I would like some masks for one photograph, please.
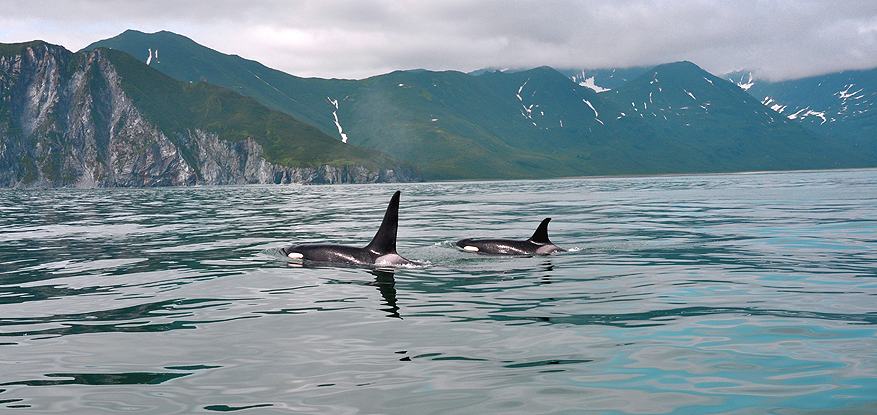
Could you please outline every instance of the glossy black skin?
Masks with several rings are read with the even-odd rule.
[[[381,253],[369,249],[337,244],[303,244],[301,245],[295,245],[281,249],[282,253],[291,259],[298,259],[304,262],[310,262],[340,264],[367,266],[371,265],[382,266],[394,266],[415,265],[417,264],[404,258],[394,252],[390,253]],[[301,254],[302,258],[293,258],[296,254]]]
[[[482,254],[509,255],[548,255],[555,252],[564,252],[565,250],[552,244],[540,244],[529,241],[514,240],[506,239],[463,239],[456,243],[458,247],[465,250]],[[477,251],[465,248],[467,247],[476,247]]]
[[[456,246],[466,251],[482,254],[495,255],[548,255],[557,252],[565,252],[565,250],[551,243],[547,235],[547,226],[552,218],[547,218],[542,221],[537,229],[529,239],[525,240],[477,238],[479,239],[470,238],[462,239],[456,242]]]
[[[396,239],[398,224],[398,213],[400,194],[398,190],[392,197],[380,227],[372,241],[367,246],[362,248],[337,244],[302,244],[289,246],[281,249],[282,253],[293,261],[304,263],[320,263],[359,266],[395,266],[418,265],[402,257],[396,252]]]

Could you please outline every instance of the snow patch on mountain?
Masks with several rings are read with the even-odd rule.
[[[824,124],[827,120],[824,112],[814,111],[809,109],[809,107],[800,110],[788,116],[789,119],[794,120],[800,118],[804,118],[808,116],[816,116],[822,119],[822,122],[819,124]]]
[[[533,109],[538,106],[534,104],[527,105],[525,104],[521,94],[522,94],[523,90],[530,80],[529,77],[519,88],[517,92],[516,96],[520,102],[523,108],[521,112],[524,117],[531,120],[532,124],[537,127],[539,127],[533,118]],[[536,91],[534,90],[532,95],[535,96]],[[544,113],[540,111],[540,115],[544,115]]]
[[[863,92],[865,88],[860,88],[854,92],[850,92],[856,85],[851,83],[852,84],[845,85],[845,89],[833,94],[841,99],[841,109],[837,112],[842,113],[849,112],[849,105],[848,100],[852,99],[855,100],[860,100],[867,97]],[[858,106],[859,102],[853,102],[852,105],[854,106]],[[860,113],[867,112],[867,109],[859,112]],[[861,93],[861,95],[856,95]]]
[[[851,93],[849,92],[854,86],[854,84],[850,84],[848,85],[847,85],[845,90],[841,91],[840,91],[835,95],[838,95],[841,99],[845,101],[849,98],[853,97],[864,90],[864,88],[861,88],[856,91]]]
[[[588,88],[598,93],[603,92],[610,91],[610,89],[601,87],[595,84],[595,77],[592,76],[587,78],[582,81],[578,82],[578,85]]]
[[[741,81],[736,83],[737,86],[746,91],[747,91],[753,86],[754,86],[753,74],[750,72],[748,75],[748,79],[745,83],[741,78]],[[730,81],[734,82],[733,80]]]
[[[150,47],[148,50],[149,55],[146,61],[146,65],[150,65],[153,59],[153,57],[156,61],[156,63],[160,63],[158,59],[158,49],[156,49],[153,54],[153,51]]]
[[[802,120],[808,117],[813,116],[820,118],[822,120],[819,124],[821,125],[827,122],[836,120],[832,117],[828,117],[826,111],[818,111],[810,109],[810,107],[805,107],[799,109],[793,113],[787,115],[787,118],[791,120]],[[782,114],[787,110],[788,106],[778,103],[773,99],[769,97],[765,97],[762,101],[762,104],[768,107],[777,113]]]
[[[342,143],[347,143],[348,137],[343,131],[343,129],[340,123],[339,118],[337,114],[337,110],[339,109],[339,104],[337,100],[330,99],[332,97],[327,97],[328,102],[333,105],[335,109],[333,112],[334,122],[338,130],[338,132],[342,139]]]
[[[590,101],[583,99],[582,99],[584,103],[585,103],[594,111],[595,115],[595,120],[601,124],[605,125],[599,118],[599,114],[597,110],[595,108]],[[561,121],[561,125],[562,127],[562,123]]]
[[[570,77],[577,85],[588,88],[598,93],[603,92],[610,91],[611,89],[596,84],[596,76],[590,76],[585,73],[585,70],[581,70],[579,74],[575,74]]]
[[[785,110],[787,107],[787,105],[783,105],[778,103],[773,99],[769,97],[765,97],[765,99],[761,101],[763,105],[767,106],[776,112],[782,114]]]

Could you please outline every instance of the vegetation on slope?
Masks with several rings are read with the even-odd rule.
[[[234,142],[251,137],[264,148],[266,159],[271,162],[292,167],[315,167],[326,164],[334,166],[361,165],[372,170],[382,167],[388,168],[401,163],[375,151],[344,144],[324,134],[312,126],[301,122],[286,114],[266,108],[251,98],[205,82],[187,83],[176,80],[149,67],[124,52],[106,49],[105,51],[123,78],[123,87],[138,107],[171,138],[175,133],[189,129],[200,129],[218,134],[222,139]]]
[[[601,74],[614,82],[612,91],[597,93],[548,67],[518,72],[485,71],[475,75],[457,72],[399,71],[362,80],[306,79],[279,72],[253,61],[213,51],[170,31],[148,34],[128,30],[118,37],[94,43],[130,51],[146,59],[149,49],[161,49],[152,66],[179,79],[195,81],[201,78],[245,94],[269,107],[292,115],[340,141],[338,122],[350,144],[377,150],[420,167],[426,179],[534,178],[591,175],[682,173],[876,166],[875,151],[863,152],[848,144],[825,139],[776,114],[731,83],[715,77],[688,62]]]

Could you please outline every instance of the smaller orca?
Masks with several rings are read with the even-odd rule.
[[[532,236],[528,239],[524,241],[520,240],[500,239],[473,239],[469,238],[460,240],[456,242],[456,246],[466,251],[484,254],[511,255],[547,255],[556,252],[563,252],[567,251],[550,242],[547,230],[549,222],[552,218],[545,218],[540,224]]]
[[[336,244],[303,244],[286,247],[279,250],[287,257],[295,261],[304,263],[309,262],[342,264],[358,266],[401,266],[418,264],[401,257],[396,251],[396,238],[397,234],[400,191],[396,191],[390,201],[379,229],[370,243],[363,248]]]

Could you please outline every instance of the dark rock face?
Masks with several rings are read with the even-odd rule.
[[[165,186],[289,183],[313,184],[400,182],[416,180],[414,171],[370,170],[360,166],[324,166],[313,168],[282,166],[265,161],[261,146],[252,139],[231,142],[220,139],[217,134],[193,129],[169,137],[146,119],[122,88],[122,82],[116,70],[100,49],[74,54],[61,47],[38,42],[20,45],[20,51],[0,53],[0,188],[107,187],[142,187]]]

